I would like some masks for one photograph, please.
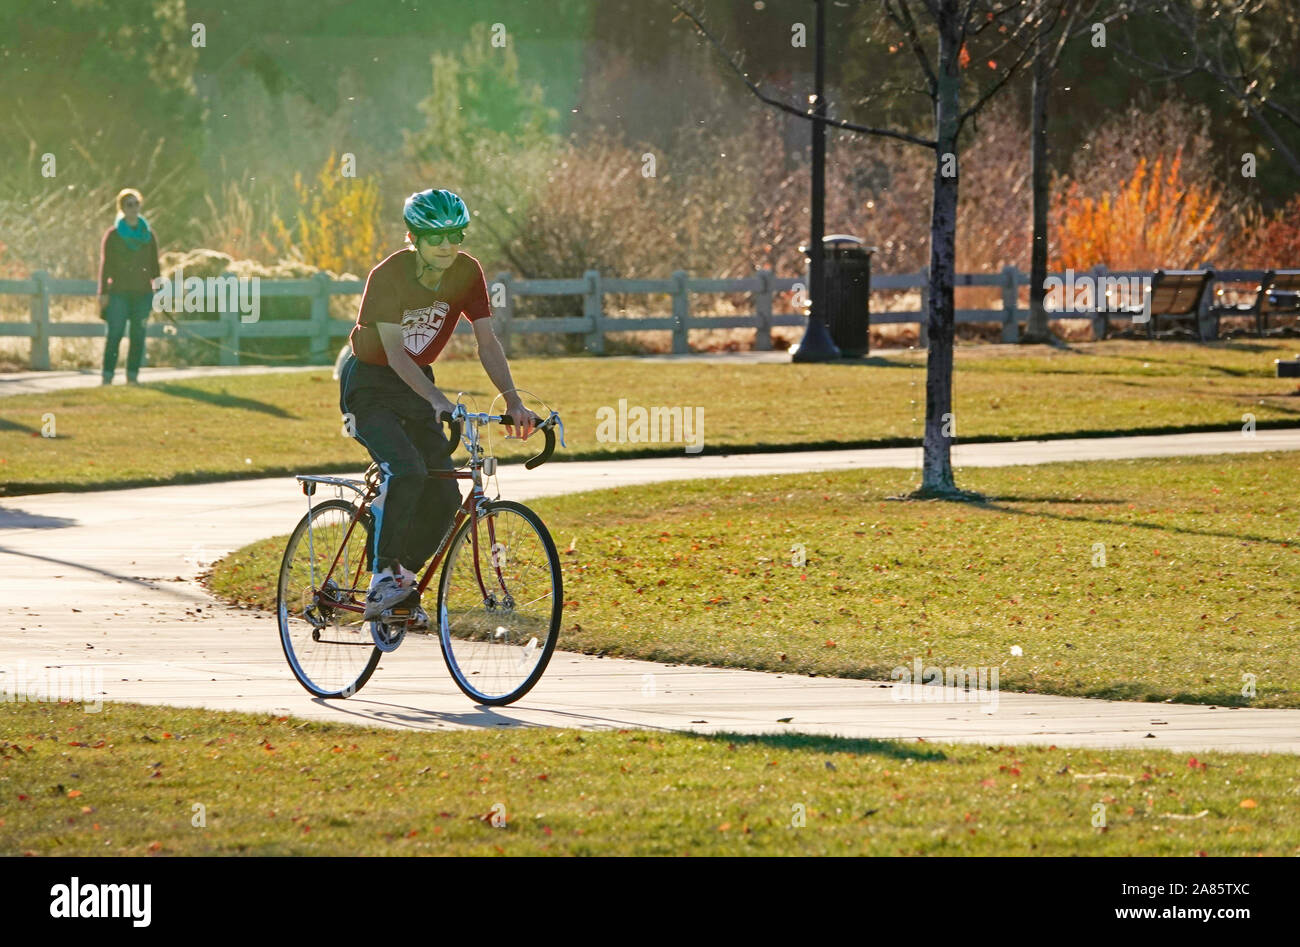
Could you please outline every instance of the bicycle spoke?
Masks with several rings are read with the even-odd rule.
[[[328,501],[315,507],[309,521],[305,518],[291,539],[280,571],[278,605],[282,644],[295,676],[309,691],[320,696],[348,695],[358,690],[373,670],[378,655],[368,628],[360,613],[332,606],[329,602],[355,602],[355,586],[364,567],[369,530],[360,522],[350,530],[354,508],[344,501]]]
[[[536,681],[548,660],[558,633],[559,564],[549,535],[534,514],[517,504],[499,502],[479,523],[479,552],[477,566],[469,523],[465,524],[450,551],[444,569],[440,600],[441,640],[450,671],[465,692],[484,702],[505,703],[522,695]]]

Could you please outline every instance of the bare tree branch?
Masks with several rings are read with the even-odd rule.
[[[841,119],[819,116],[811,109],[800,109],[765,94],[738,65],[717,40],[705,27],[698,16],[678,0],[673,0],[673,5],[692,21],[699,32],[707,38],[728,65],[742,80],[756,97],[765,103],[795,116],[811,121],[820,122],[828,126],[869,134],[892,138],[931,148],[937,147],[935,141],[893,129],[869,127]]]
[[[978,96],[975,102],[960,114],[957,122],[958,132],[962,127],[967,119],[977,114],[982,107],[1028,62],[1032,61],[1036,44],[1032,41],[1025,42],[1016,58],[1008,68],[1002,74],[999,79]],[[1037,28],[1030,31],[1037,35]],[[1031,17],[1026,17],[1026,24],[1030,21]]]
[[[1208,0],[1202,5],[1160,3],[1153,7],[1163,22],[1173,29],[1184,44],[1185,56],[1180,63],[1171,63],[1163,56],[1156,62],[1120,42],[1116,44],[1130,62],[1146,69],[1148,81],[1175,82],[1198,73],[1209,76],[1221,84],[1223,92],[1241,104],[1293,171],[1300,175],[1300,159],[1265,114],[1266,110],[1300,130],[1300,113],[1286,104],[1278,102],[1262,86],[1259,64],[1280,47],[1280,37],[1272,36],[1254,64],[1247,62],[1239,35],[1239,27],[1266,7],[1264,0]]]
[[[932,98],[937,94],[938,82],[920,39],[915,22],[907,5],[907,0],[882,0],[882,7],[887,15],[902,31],[927,80],[930,90],[928,94]],[[893,8],[894,2],[900,6],[897,11]],[[930,9],[933,16],[934,10]]]

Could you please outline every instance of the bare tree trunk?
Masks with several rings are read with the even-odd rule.
[[[918,496],[957,495],[951,464],[951,445],[955,431],[952,409],[952,374],[953,370],[955,245],[958,190],[957,141],[960,83],[958,64],[961,30],[957,0],[939,0],[939,49],[937,79],[938,91],[935,115],[937,147],[932,210],[929,292],[927,373],[922,482]]]
[[[1052,67],[1048,60],[1046,39],[1039,35],[1034,64],[1031,113],[1032,233],[1030,291],[1030,310],[1026,331],[1020,341],[1026,343],[1044,343],[1052,341],[1045,304],[1045,282],[1047,275],[1049,184],[1047,124],[1047,107]]]

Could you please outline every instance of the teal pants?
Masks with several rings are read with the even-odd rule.
[[[103,376],[110,379],[116,371],[121,341],[129,323],[129,344],[126,371],[127,380],[136,380],[145,355],[145,326],[151,311],[153,293],[110,293],[105,313],[107,324],[107,337],[103,363]]]

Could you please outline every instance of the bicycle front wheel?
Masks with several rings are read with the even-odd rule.
[[[361,613],[331,606],[338,601],[359,604],[358,587],[365,579],[372,526],[369,511],[354,525],[355,505],[343,499],[332,499],[315,505],[311,512],[303,517],[291,536],[282,561],[277,588],[277,612],[281,641],[290,668],[303,687],[315,696],[327,698],[348,697],[357,692],[372,675],[381,654]]]
[[[451,541],[442,572],[438,596],[439,633],[443,654],[453,679],[467,696],[484,705],[505,705],[520,699],[537,683],[546,668],[558,639],[563,604],[560,562],[552,538],[537,513],[514,501],[486,502],[476,524],[466,519]]]

